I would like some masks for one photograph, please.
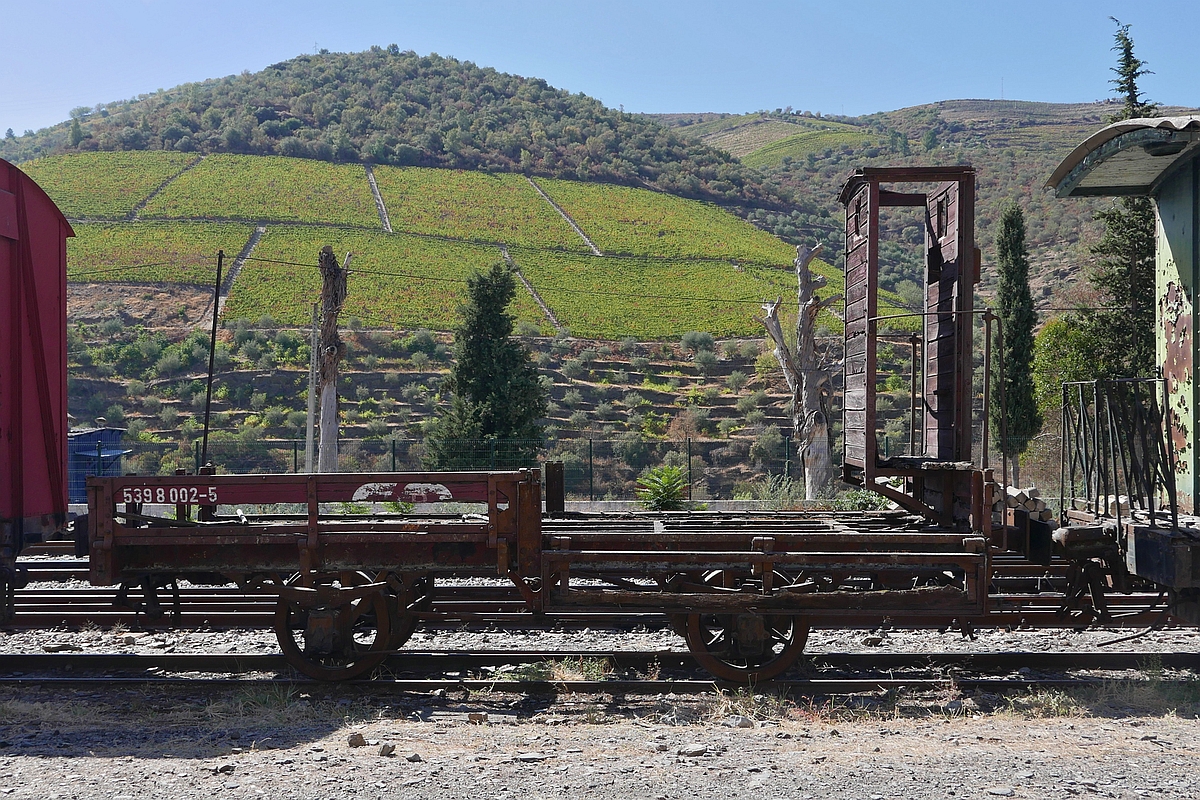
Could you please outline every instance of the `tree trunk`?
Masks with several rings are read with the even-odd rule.
[[[798,246],[794,264],[798,282],[797,348],[793,353],[787,344],[777,315],[782,299],[762,304],[766,315],[761,320],[775,345],[774,354],[779,362],[792,395],[792,412],[794,436],[803,466],[806,499],[817,499],[833,474],[824,399],[829,389],[828,366],[818,357],[815,339],[816,320],[821,310],[840,300],[841,294],[822,300],[815,291],[825,285],[825,277],[812,273],[810,266],[821,250],[820,246],[813,250]]]
[[[345,347],[337,330],[337,320],[347,294],[347,270],[351,256],[347,254],[344,264],[340,268],[331,247],[325,245],[320,252],[319,264],[323,279],[319,370],[320,424],[320,442],[318,472],[329,473],[338,471],[338,414],[337,381],[338,366],[345,353]]]

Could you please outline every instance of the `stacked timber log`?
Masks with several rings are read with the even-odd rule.
[[[994,519],[997,523],[1004,513],[1005,508],[1014,509],[1023,509],[1028,511],[1031,519],[1046,521],[1054,520],[1053,513],[1048,507],[1047,503],[1040,495],[1039,490],[1035,487],[1021,489],[1013,486],[1008,486],[1006,496],[995,500],[993,507]]]

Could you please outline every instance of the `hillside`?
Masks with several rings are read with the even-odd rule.
[[[985,258],[983,294],[992,290],[987,264],[992,255],[996,224],[1004,205],[1013,199],[1022,206],[1027,220],[1035,300],[1043,309],[1067,304],[1082,269],[1091,261],[1086,249],[1099,232],[1092,218],[1104,200],[1056,200],[1041,188],[1054,168],[1073,147],[1105,123],[1113,110],[1108,103],[1058,104],[1016,101],[953,100],[854,118],[831,118],[780,112],[734,116],[678,114],[661,116],[660,121],[694,140],[725,149],[792,191],[796,209],[788,213],[760,211],[750,215],[754,221],[791,242],[824,241],[829,253],[841,253],[841,211],[834,194],[851,170],[864,166],[972,164],[978,172],[977,237]],[[914,302],[923,245],[919,221],[911,211],[895,210],[883,223],[895,242],[883,251],[881,283]],[[1161,114],[1187,113],[1187,109],[1163,106]]]
[[[762,300],[795,292],[791,271],[792,247],[719,206],[639,188],[515,175],[416,167],[364,166],[271,156],[116,151],[53,156],[28,162],[22,167],[47,190],[73,222],[77,236],[67,244],[70,283],[126,287],[121,306],[128,312],[140,296],[168,290],[173,293],[129,317],[153,327],[193,328],[208,312],[203,287],[213,280],[217,250],[227,255],[222,318],[227,322],[270,315],[280,325],[304,327],[320,288],[315,255],[324,244],[354,255],[345,314],[369,328],[450,330],[455,326],[467,276],[503,259],[520,270],[525,285],[513,310],[530,330],[613,340],[631,336],[641,340],[673,339],[694,328],[720,336],[757,336]],[[72,319],[103,320],[104,314],[82,300],[73,306]],[[843,283],[839,271],[821,262],[833,292]],[[830,314],[824,324],[837,331],[840,322]],[[108,293],[96,293],[99,302],[116,302]]]
[[[362,52],[305,54],[257,72],[188,84],[125,101],[101,103],[93,109],[77,109],[77,130],[72,121],[0,142],[0,157],[16,162],[70,152],[103,151],[169,151],[174,153],[276,155],[340,162],[487,170],[652,187],[672,194],[746,206],[784,208],[788,198],[725,152],[681,136],[654,121],[605,107],[599,100],[551,87],[544,80],[520,77],[434,54],[424,56],[392,46]]]

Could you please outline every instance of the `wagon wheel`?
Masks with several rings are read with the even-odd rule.
[[[391,612],[391,635],[388,649],[393,651],[398,650],[409,640],[419,623],[419,619],[413,611],[425,611],[430,607],[433,597],[434,583],[432,575],[415,576],[392,576],[388,581],[394,591],[389,597]]]
[[[347,680],[369,672],[384,661],[391,641],[391,614],[387,592],[380,591],[342,604],[308,606],[281,597],[277,603],[275,618],[276,635],[285,658],[297,670],[315,679],[331,681]],[[345,587],[371,582],[371,577],[358,572],[341,575],[341,585]]]
[[[737,683],[752,683],[771,680],[786,672],[800,657],[807,641],[809,626],[803,623],[799,616],[790,614],[716,613],[695,613],[687,615],[683,633],[691,652],[701,667],[718,678]],[[724,572],[714,571],[704,575],[703,583],[719,591],[756,590],[761,583],[737,578],[726,582]],[[776,571],[775,578],[778,584],[788,583],[790,578]]]

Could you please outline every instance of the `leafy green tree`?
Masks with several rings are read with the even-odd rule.
[[[69,136],[70,147],[78,147],[85,137],[78,117],[72,120]]]
[[[548,412],[548,397],[526,347],[513,337],[514,317],[506,311],[515,294],[516,282],[510,269],[497,263],[489,272],[468,278],[469,301],[462,309],[463,320],[455,334],[455,365],[445,387],[452,397],[449,409],[434,423],[426,441],[426,463],[433,470],[485,466],[477,456],[461,445],[462,440],[482,440],[503,448],[507,459],[530,460],[541,445],[544,433],[538,423]]]
[[[1098,296],[1098,309],[1072,313],[1066,317],[1065,324],[1078,330],[1068,335],[1055,336],[1055,346],[1072,349],[1043,357],[1043,362],[1065,364],[1074,375],[1059,380],[1148,376],[1153,374],[1155,362],[1155,304],[1154,300],[1155,222],[1153,207],[1148,197],[1127,197],[1096,214],[1105,227],[1101,240],[1090,249],[1098,260],[1086,277]],[[1113,50],[1118,53],[1118,65],[1112,70],[1118,76],[1111,81],[1123,98],[1122,110],[1109,121],[1150,116],[1156,112],[1156,105],[1144,100],[1137,79],[1149,73],[1144,62],[1136,57],[1129,27],[1112,18],[1117,27]]]
[[[1110,81],[1124,100],[1124,105],[1121,113],[1110,118],[1112,122],[1135,118],[1148,117],[1155,113],[1157,106],[1142,99],[1138,79],[1145,75],[1153,73],[1146,68],[1146,63],[1135,56],[1133,40],[1129,34],[1130,25],[1124,24],[1114,17],[1109,17],[1117,26],[1113,50],[1119,53],[1118,66],[1111,69],[1118,76]]]
[[[1151,200],[1143,197],[1127,197],[1096,215],[1105,226],[1102,238],[1090,251],[1099,258],[1087,277],[1098,292],[1104,309],[1093,312],[1083,321],[1084,335],[1091,343],[1095,378],[1147,376],[1153,374],[1155,357],[1154,327],[1155,321],[1154,285],[1155,241],[1155,218]],[[1142,97],[1137,80],[1150,72],[1143,61],[1135,56],[1129,27],[1112,18],[1117,27],[1113,50],[1118,53],[1118,66],[1112,70],[1118,76],[1111,81],[1124,99],[1121,113],[1111,118],[1112,122],[1154,115],[1157,107]]]
[[[997,401],[991,405],[991,422],[994,439],[1013,464],[1013,484],[1020,485],[1019,458],[1041,426],[1042,420],[1035,398],[1032,364],[1034,355],[1034,329],[1037,317],[1029,288],[1029,265],[1025,241],[1025,223],[1022,211],[1014,201],[1003,212],[996,241],[998,281],[996,302],[1003,329],[1003,372],[996,363],[998,378],[1003,382],[1004,410]],[[1001,415],[1004,423],[1005,436],[1001,436]]]

